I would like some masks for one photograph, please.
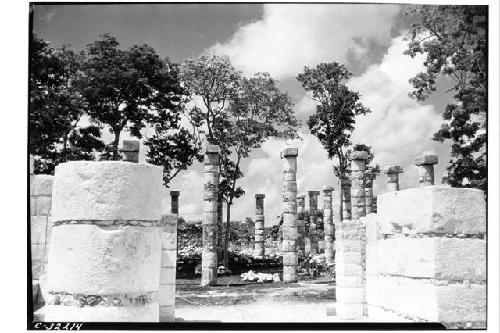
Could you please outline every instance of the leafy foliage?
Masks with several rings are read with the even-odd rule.
[[[448,91],[453,93],[454,102],[447,105],[443,113],[443,123],[440,130],[434,135],[433,139],[442,142],[451,140],[451,158],[448,168],[448,182],[454,187],[474,187],[487,191],[486,147],[487,139],[486,127],[487,111],[487,57],[486,20],[488,12],[487,6],[458,6],[454,5],[438,6],[422,5],[424,6],[408,6],[405,10],[406,14],[414,19],[408,35],[409,44],[405,54],[414,57],[418,54],[426,54],[425,70],[409,80],[415,89],[409,95],[422,102],[437,90],[437,81],[441,76],[454,83]]]
[[[30,63],[30,76],[29,80],[30,90],[29,121],[29,153],[36,156],[35,173],[53,173],[56,164],[69,160],[82,159],[86,160],[94,158],[94,153],[102,149],[104,145],[100,139],[100,131],[93,124],[85,128],[77,125],[83,115],[87,104],[80,92],[79,80],[81,76],[81,65],[85,55],[72,51],[67,47],[53,48],[45,41],[33,34],[31,42]]]
[[[318,103],[315,114],[311,115],[307,123],[312,134],[318,138],[327,152],[329,159],[336,159],[336,163],[334,166],[335,173],[341,178],[346,174],[348,167],[347,150],[351,143],[350,139],[355,123],[355,116],[362,115],[371,112],[359,102],[360,97],[359,93],[349,90],[345,83],[352,75],[344,65],[333,62],[331,63],[322,63],[313,68],[304,67],[304,72],[298,75],[297,79],[302,85],[305,90],[310,94],[312,99]]]
[[[172,102],[180,98],[175,96],[177,87],[170,73],[170,67],[168,61],[161,60],[153,48],[145,44],[132,46],[126,50],[120,49],[116,38],[108,34],[102,34],[100,38],[87,46],[87,60],[84,65],[83,94],[88,102],[90,116],[101,125],[107,125],[115,137],[111,149],[112,154],[111,158],[115,160],[120,159],[118,147],[121,132],[127,128],[132,136],[142,139],[141,130],[151,121],[161,120],[175,128],[178,110]]]

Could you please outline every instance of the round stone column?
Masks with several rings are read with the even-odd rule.
[[[323,206],[324,237],[325,249],[325,258],[327,263],[330,264],[334,262],[334,230],[332,204],[332,193],[334,190],[334,186],[324,186],[323,189],[323,197],[324,201]]]
[[[387,187],[389,191],[399,191],[399,174],[403,172],[403,170],[401,166],[393,165],[391,166],[387,166],[382,169],[383,173],[386,174],[387,178]]]
[[[171,214],[179,215],[179,200],[180,192],[178,191],[170,191],[171,201]]]
[[[56,167],[53,188],[52,215],[52,228],[48,258],[47,279],[48,298],[45,309],[45,321],[60,322],[159,322],[159,307],[158,296],[160,285],[161,249],[161,223],[162,167],[118,161],[76,161],[60,164]]]
[[[214,145],[207,145],[204,161],[204,215],[202,223],[202,241],[203,245],[202,256],[202,269],[201,286],[214,285],[217,283],[217,268],[218,264],[217,249],[218,220],[217,213],[218,186],[219,182],[219,156],[220,150],[218,146]]]
[[[419,175],[419,182],[420,186],[430,186],[434,185],[434,165],[438,163],[438,155],[423,155],[416,158],[414,162],[418,169]]]
[[[297,245],[298,232],[297,223],[297,188],[296,177],[298,148],[287,148],[282,151],[283,167],[283,240],[282,244],[283,254],[283,281],[289,283],[298,281],[297,268],[298,264]]]
[[[365,174],[366,161],[368,158],[367,152],[361,151],[355,151],[350,154],[351,164],[351,199],[352,215],[352,219],[358,219],[366,215],[365,187]]]
[[[297,250],[299,259],[304,258],[306,254],[305,241],[306,234],[305,221],[305,195],[298,195],[297,198],[297,213],[298,235],[298,245],[297,243],[298,248]]]
[[[255,222],[254,251],[254,257],[258,259],[263,259],[265,254],[264,226],[264,219],[265,221],[264,212],[264,202],[265,194],[255,194],[256,204],[256,208],[255,212],[256,216]]]
[[[318,241],[317,230],[317,207],[318,205],[317,198],[320,193],[319,191],[308,191],[309,199],[309,231],[310,245],[310,254],[314,255],[319,253]]]
[[[365,174],[365,196],[366,214],[374,213],[373,202],[374,199],[373,194],[373,184],[376,178],[377,174],[372,171],[367,171]]]
[[[351,218],[351,180],[347,178],[347,175],[345,178],[341,180],[342,202],[342,220],[350,220]]]

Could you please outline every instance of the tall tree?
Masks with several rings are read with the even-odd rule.
[[[111,147],[111,157],[114,161],[120,158],[118,147],[121,133],[124,129],[128,129],[131,135],[140,139],[142,138],[141,130],[160,113],[171,105],[172,89],[168,61],[160,59],[153,48],[145,44],[132,46],[126,50],[120,49],[116,38],[108,34],[102,34],[100,38],[87,46],[87,60],[84,66],[83,94],[87,99],[90,116],[102,126],[107,125],[114,137]]]
[[[237,91],[239,82],[241,78],[241,73],[232,66],[228,57],[211,54],[204,54],[196,58],[187,59],[181,64],[180,71],[180,78],[186,88],[190,93],[192,98],[201,98],[202,107],[198,107],[197,102],[188,113],[188,117],[194,127],[201,128],[199,132],[211,144],[219,144],[214,135],[214,128],[224,129],[227,124],[225,120],[227,117],[227,107],[234,97]],[[227,188],[227,184],[224,182],[219,183],[218,204],[218,223],[219,227],[218,242],[218,246],[221,246],[222,234],[222,220],[223,188]],[[234,168],[228,160],[221,158],[221,174],[233,173]],[[243,194],[242,189],[239,189],[239,195]]]
[[[304,72],[298,75],[297,79],[302,85],[305,90],[310,94],[310,98],[317,103],[316,112],[310,116],[307,123],[311,133],[317,137],[327,152],[328,158],[334,160],[334,171],[340,181],[347,176],[348,164],[347,151],[351,145],[351,136],[355,123],[355,117],[359,115],[363,115],[371,111],[361,104],[359,93],[349,90],[345,83],[352,75],[344,65],[333,62],[331,63],[322,63],[313,68],[304,67]],[[340,195],[340,201],[342,205],[342,195]]]
[[[179,66],[175,64],[170,64],[169,75],[167,84],[172,88],[168,95],[171,97],[167,105],[165,105],[152,117],[150,129],[153,130],[153,135],[143,143],[149,148],[146,154],[147,161],[152,164],[163,166],[163,175],[164,185],[168,187],[173,178],[181,171],[186,169],[196,160],[203,161],[203,156],[201,153],[202,146],[199,133],[199,129],[202,125],[201,119],[195,119],[191,118],[191,124],[185,126],[181,125],[181,120],[186,117],[186,110],[185,106],[189,100],[189,93],[179,81]],[[192,126],[188,129],[186,126]]]
[[[30,76],[29,80],[30,88],[29,121],[29,152],[36,156],[35,173],[53,173],[56,164],[74,159],[94,159],[94,151],[100,151],[103,147],[99,129],[91,124],[83,128],[79,123],[84,115],[86,103],[80,92],[79,80],[81,75],[81,65],[84,58],[83,54],[77,53],[65,46],[58,48],[53,48],[45,41],[34,34],[31,39],[30,60]]]
[[[457,187],[474,187],[487,191],[486,145],[487,141],[486,123],[487,117],[487,88],[488,84],[487,61],[487,42],[486,31],[488,10],[487,6],[427,5],[415,5],[405,7],[405,13],[412,17],[414,21],[409,30],[408,36],[409,44],[405,54],[414,57],[418,54],[425,54],[425,72],[419,73],[409,81],[415,87],[409,96],[421,101],[426,100],[437,88],[438,78],[444,78],[453,85],[446,92],[452,92],[455,102],[448,104],[443,113],[443,123],[433,139],[440,142],[451,140],[451,158],[448,167],[448,180],[451,185]]]
[[[297,128],[299,123],[295,117],[292,101],[286,92],[280,91],[276,81],[267,73],[256,73],[253,77],[240,79],[238,92],[228,107],[227,117],[216,126],[214,132],[216,140],[221,146],[222,163],[225,167],[221,175],[221,192],[226,205],[226,221],[231,221],[231,207],[235,198],[240,197],[244,192],[236,185],[238,179],[245,176],[240,168],[242,160],[248,157],[252,150],[260,147],[269,138],[297,138]],[[227,249],[229,229],[227,226],[225,238],[225,249]],[[224,265],[227,265],[227,250],[224,257]]]

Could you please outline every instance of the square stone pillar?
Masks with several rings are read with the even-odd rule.
[[[263,259],[265,255],[265,250],[264,227],[264,223],[265,219],[264,214],[264,202],[265,194],[255,194],[256,204],[255,212],[256,216],[255,218],[254,252],[254,257],[258,259]]]
[[[319,253],[318,239],[317,232],[317,223],[318,217],[317,219],[318,208],[317,210],[318,204],[318,195],[321,193],[318,191],[308,191],[309,199],[309,227],[310,249],[310,254],[314,255]]]

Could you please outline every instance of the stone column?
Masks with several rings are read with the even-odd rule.
[[[367,153],[363,151],[355,151],[350,154],[351,164],[351,196],[352,218],[354,221],[366,215],[365,185],[365,175],[366,161],[368,157]]]
[[[342,219],[345,220],[350,220],[351,218],[351,180],[347,178],[345,178],[341,180],[342,200]]]
[[[256,208],[255,212],[256,216],[255,222],[254,257],[259,259],[263,259],[265,254],[264,225],[264,202],[265,194],[255,194],[256,204]]]
[[[176,262],[178,255],[177,240],[177,229],[179,205],[179,191],[170,191],[171,201],[171,214],[166,214],[162,216],[162,250],[160,280],[160,297],[159,301],[160,305],[160,310],[159,314],[160,322],[171,322],[175,321],[175,302],[176,280]]]
[[[171,201],[171,214],[179,215],[179,200],[180,192],[178,191],[170,191]]]
[[[365,186],[364,175],[366,160],[368,156],[366,152],[358,151],[354,151],[349,157],[351,161],[351,187],[352,220],[345,220],[336,230],[336,246],[335,265],[337,286],[336,293],[337,298],[336,309],[336,313],[340,319],[362,319],[366,314],[366,275],[365,271],[366,253],[366,231],[364,222],[359,220],[366,214],[365,205]]]
[[[376,173],[370,171],[365,174],[365,196],[366,214],[369,214],[374,212],[373,205],[373,183],[376,177]]]
[[[415,159],[414,164],[417,166],[419,174],[419,182],[420,186],[429,186],[434,185],[434,169],[433,165],[438,163],[438,155],[421,155]]]
[[[334,190],[334,186],[324,186],[323,189],[323,197],[324,201],[323,208],[324,237],[325,258],[328,265],[334,262],[334,230],[332,204],[332,193]]]
[[[304,258],[306,254],[305,241],[306,234],[305,225],[305,195],[297,196],[297,213],[298,235],[298,258]]]
[[[378,208],[377,196],[373,196],[372,201],[372,213],[377,213],[377,206]]]
[[[123,160],[129,162],[138,163],[139,157],[140,141],[136,140],[123,140],[121,152],[122,152]]]
[[[31,264],[33,300],[33,304],[36,305],[43,302],[42,290],[44,286],[44,277],[46,272],[47,262],[47,257],[49,246],[49,242],[51,230],[51,206],[53,182],[54,177],[50,175],[34,175],[34,161],[33,156],[30,156],[30,231],[31,253]]]
[[[399,191],[399,174],[403,172],[403,170],[401,166],[393,165],[391,166],[387,166],[382,169],[383,173],[387,175],[387,185],[388,189],[390,192],[395,191]]]
[[[297,188],[296,177],[298,148],[287,148],[282,151],[283,167],[283,240],[282,244],[283,254],[283,281],[289,283],[298,281],[297,268],[298,264],[297,247],[298,230],[297,227]]]
[[[159,322],[171,322],[175,321],[175,304],[176,282],[176,271],[177,249],[177,232],[178,214],[166,214],[162,216],[162,247],[161,260],[160,283],[159,314]]]
[[[47,274],[48,301],[45,310],[45,320],[59,322],[159,322],[159,311],[160,274],[162,246],[161,235],[161,198],[163,190],[162,167],[117,161],[74,161],[56,165],[53,189],[52,224]]]
[[[204,163],[204,216],[202,224],[203,233],[202,238],[203,245],[202,260],[202,267],[201,286],[217,284],[217,268],[218,264],[217,251],[217,235],[218,231],[217,220],[218,222],[217,213],[218,185],[219,181],[219,154],[220,150],[218,146],[214,145],[207,145]]]
[[[309,231],[310,245],[310,254],[314,255],[319,253],[318,243],[317,230],[317,198],[320,193],[319,191],[308,191],[309,199]]]

